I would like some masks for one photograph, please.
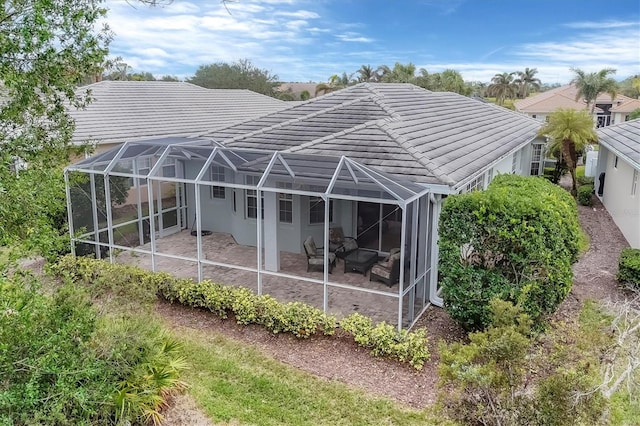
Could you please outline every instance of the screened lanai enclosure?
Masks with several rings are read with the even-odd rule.
[[[341,317],[356,312],[406,328],[413,325],[436,295],[436,245],[437,205],[428,187],[385,173],[342,156],[319,156],[286,151],[268,151],[226,148],[209,139],[168,137],[127,143],[110,151],[87,158],[67,168],[65,172],[70,229],[73,249],[77,255],[91,255],[114,262],[132,264],[154,271],[162,270],[179,276],[247,287],[259,294],[269,294],[283,301],[302,301]]]

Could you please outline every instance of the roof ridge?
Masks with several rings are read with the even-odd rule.
[[[445,173],[428,157],[423,153],[419,152],[415,147],[410,145],[406,136],[398,134],[396,131],[389,126],[390,122],[386,122],[384,123],[376,123],[380,129],[388,135],[419,163],[433,173],[435,177],[450,185],[454,185],[456,182]]]
[[[273,124],[267,127],[263,127],[247,133],[242,133],[224,141],[225,144],[234,142],[249,137],[264,133],[269,130],[275,129],[302,121],[304,119],[312,118],[324,113],[330,112],[342,107],[351,105],[371,97],[369,96],[360,97],[340,103],[330,107],[311,112],[311,113]],[[228,127],[230,128],[251,121],[255,121],[255,117],[242,123],[238,123]],[[287,109],[277,112],[275,113],[280,113]],[[294,106],[289,109],[296,108]]]

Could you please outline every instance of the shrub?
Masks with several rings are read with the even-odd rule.
[[[582,185],[578,187],[577,194],[577,199],[578,203],[584,206],[592,206],[592,197],[594,190],[593,184],[585,184],[587,185]]]
[[[579,176],[578,178],[577,176],[577,184],[581,186],[582,185],[589,185],[589,184],[593,185],[594,183],[594,177]]]
[[[565,425],[580,424],[598,424],[606,407],[606,402],[597,388],[597,379],[601,347],[581,351],[581,346],[596,329],[592,323],[588,331],[564,329],[547,336],[548,343],[535,341],[531,334],[531,319],[519,308],[498,299],[491,302],[492,324],[484,331],[469,334],[469,343],[440,344],[441,359],[439,367],[440,378],[438,398],[440,407],[448,417],[463,424],[478,425],[524,424]],[[566,344],[563,339],[569,340],[573,345]]]
[[[116,421],[122,424],[141,424],[160,420],[159,410],[172,391],[182,386],[177,376],[184,367],[184,361],[177,353],[179,347],[163,333],[160,327],[146,315],[138,317],[98,317],[83,289],[68,283],[59,289],[50,297],[41,294],[33,278],[23,279],[17,276],[10,281],[0,278],[0,382],[0,424],[112,424]]]
[[[440,265],[440,281],[446,309],[454,319],[467,329],[481,329],[490,324],[489,301],[495,298],[507,300],[519,305],[537,322],[545,315],[551,313],[570,291],[572,280],[571,264],[577,260],[581,232],[577,217],[576,203],[569,193],[541,178],[501,175],[496,177],[486,191],[449,196],[444,202],[439,227]]]
[[[354,313],[343,319],[340,323],[341,328],[353,335],[355,341],[362,346],[367,347],[371,349],[371,354],[375,356],[388,356],[396,359],[402,362],[407,362],[416,369],[421,369],[425,361],[429,359],[429,355],[427,344],[426,330],[422,329],[413,331],[403,330],[398,331],[396,327],[382,322],[373,327],[371,319],[358,313]]]
[[[619,259],[619,270],[617,274],[617,280],[640,289],[640,249],[626,248],[621,251]]]

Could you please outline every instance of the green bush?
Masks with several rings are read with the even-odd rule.
[[[581,177],[577,177],[577,184],[581,186],[582,185],[589,185],[589,184],[593,185],[594,183],[594,177],[579,176]]]
[[[619,259],[619,270],[617,274],[617,280],[624,283],[640,288],[640,249],[626,248],[621,251]]]
[[[353,335],[355,341],[362,346],[367,347],[371,349],[371,354],[375,356],[386,356],[394,358],[402,362],[407,362],[416,369],[421,369],[425,361],[429,359],[429,353],[427,345],[428,340],[426,336],[426,330],[421,329],[410,332],[406,330],[398,331],[396,327],[382,322],[373,327],[371,319],[355,312],[340,322],[341,328]]]
[[[542,178],[501,175],[495,178],[487,190],[450,196],[444,202],[439,224],[440,282],[446,309],[454,319],[467,329],[481,329],[490,324],[489,301],[495,298],[510,301],[521,306],[536,322],[554,310],[570,291],[572,280],[571,264],[577,260],[581,232],[578,221],[576,203],[569,193]]]
[[[438,397],[439,405],[445,415],[461,424],[481,425],[564,425],[599,424],[606,407],[606,401],[597,389],[597,376],[599,369],[599,347],[595,350],[579,350],[575,341],[581,343],[588,337],[581,331],[569,330],[548,336],[549,343],[537,342],[531,335],[531,320],[520,308],[496,299],[490,303],[492,323],[485,331],[469,333],[469,343],[440,344],[440,379]],[[574,346],[567,345],[562,339],[571,340]],[[596,327],[590,327],[588,333],[592,333]]]
[[[189,279],[179,279],[165,273],[154,273],[130,266],[112,264],[99,260],[67,256],[50,268],[51,272],[87,286],[100,294],[128,294],[133,298],[140,297],[143,301],[160,295],[170,302],[176,302],[196,308],[206,309],[225,319],[231,313],[235,316],[236,322],[244,325],[257,324],[274,333],[290,333],[300,339],[319,334],[334,335],[337,322],[336,318],[316,308],[300,302],[281,303],[269,295],[256,295],[248,288],[227,286],[205,280],[199,283]],[[371,348],[373,356],[389,356],[419,369],[429,357],[425,330],[409,332],[405,330],[398,332],[396,327],[383,323],[373,326],[371,319],[355,313],[339,323],[342,328],[353,335],[356,343]]]
[[[577,194],[577,199],[578,203],[584,206],[592,206],[592,196],[594,192],[594,188],[593,184],[585,184],[587,185],[582,185],[578,187]]]
[[[39,292],[38,285],[33,278],[16,276],[10,280],[0,277],[0,424],[45,424],[49,425],[104,424],[143,424],[161,419],[159,411],[172,391],[182,386],[177,377],[184,366],[183,360],[177,353],[179,347],[162,333],[160,328],[145,315],[137,318],[125,317],[116,318],[98,317],[83,289],[68,282],[50,297]]]

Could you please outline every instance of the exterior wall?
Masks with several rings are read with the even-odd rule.
[[[493,167],[493,175],[494,177],[498,175],[499,174],[511,174],[512,172],[512,168],[513,158],[515,154],[512,154],[505,158]]]
[[[541,122],[545,122],[547,117],[548,113],[532,113],[520,111],[517,111],[525,115],[534,119]]]
[[[632,195],[632,189],[634,174],[634,168],[618,156],[617,167],[615,166],[616,156],[613,152],[609,152],[605,161],[606,167],[606,175],[602,202],[625,237],[631,246],[635,248],[640,248],[640,183],[638,184],[634,195]],[[601,147],[601,152],[606,148]],[[640,170],[636,172],[640,175]]]

